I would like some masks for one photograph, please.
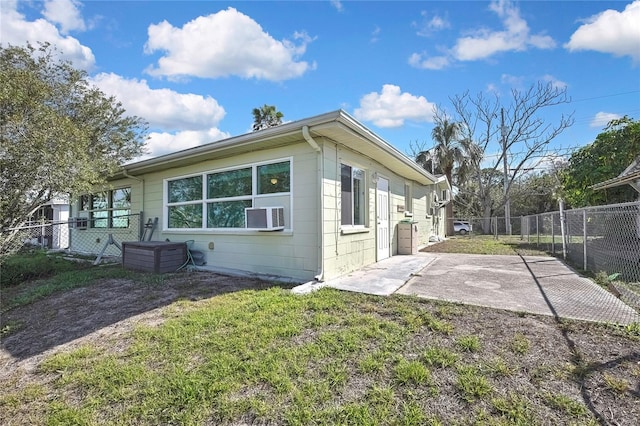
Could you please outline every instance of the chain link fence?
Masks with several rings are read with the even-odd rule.
[[[617,279],[628,282],[640,282],[640,202],[591,207],[579,209],[565,210],[563,221],[560,212],[554,212],[522,217],[522,237],[555,254],[560,254],[572,263],[584,270],[595,272],[604,272],[608,275],[617,274]]]
[[[505,217],[492,216],[488,218],[474,217],[468,217],[454,218],[454,230],[456,234],[468,235],[472,237],[475,236],[490,235],[496,237],[508,235],[521,235],[521,221],[520,217],[513,218],[509,221],[510,225],[510,234]],[[469,224],[468,232],[464,226],[459,226],[459,229],[456,229],[455,222],[461,222],[464,224]]]
[[[130,214],[102,218],[73,218],[66,221],[44,221],[30,222],[21,227],[2,230],[0,256],[5,257],[17,252],[25,248],[38,248],[49,251],[62,251],[72,254],[91,257],[101,255],[106,259],[119,260],[121,255],[120,244],[124,241],[138,241],[142,238],[144,231],[141,214]]]

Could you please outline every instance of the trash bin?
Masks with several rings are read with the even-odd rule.
[[[407,221],[403,221],[398,224],[398,255],[408,255],[417,254],[418,250],[418,233],[417,222]]]

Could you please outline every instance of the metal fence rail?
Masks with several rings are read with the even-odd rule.
[[[55,222],[47,221],[31,222],[22,227],[2,230],[2,247],[0,247],[0,255],[4,257],[16,252],[26,247],[39,248],[46,250],[54,250],[90,256],[98,255],[102,252],[108,256],[119,256],[119,250],[106,244],[112,239],[120,243],[124,241],[137,241],[141,238],[143,227],[140,214],[129,214],[111,218],[114,227],[106,227],[106,219],[99,218],[92,221],[87,219],[73,219]],[[13,238],[8,238],[9,234]]]
[[[554,212],[522,217],[521,221],[522,237],[552,253],[561,254],[568,260],[582,269],[594,272],[602,271],[609,275],[619,274],[617,279],[628,282],[640,282],[640,202],[628,203],[567,210],[563,212]]]

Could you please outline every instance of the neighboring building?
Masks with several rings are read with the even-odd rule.
[[[68,197],[60,196],[56,196],[55,198],[38,209],[28,224],[31,227],[33,236],[28,242],[33,245],[37,245],[51,249],[65,249],[69,247],[69,233],[66,225],[69,219],[69,209],[70,209]]]
[[[621,173],[616,177],[602,182],[592,186],[591,189],[597,190],[620,186],[628,184],[634,188],[639,194],[639,201],[640,199],[640,155]]]
[[[433,235],[444,236],[444,209],[440,207],[443,197],[451,193],[447,179],[437,178],[341,110],[126,165],[119,174],[110,179],[108,188],[83,197],[73,206],[74,216],[82,218],[72,230],[71,246],[99,253],[110,233],[119,242],[135,240],[141,236],[141,229],[126,216],[141,211],[145,221],[156,217],[160,219],[152,240],[195,241],[192,248],[205,253],[206,269],[224,272],[239,271],[290,278],[297,281],[324,280],[343,275],[397,253],[397,224],[403,220],[413,220],[417,226],[420,246],[426,244]]]
[[[591,186],[591,189],[598,190],[620,186],[628,184],[638,192],[638,201],[640,201],[640,156],[638,156],[627,168],[616,177]],[[638,238],[640,238],[640,212],[636,215],[635,226],[635,233]],[[640,205],[637,206],[640,210]]]

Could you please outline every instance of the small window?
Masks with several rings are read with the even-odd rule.
[[[188,204],[184,205],[168,206],[168,224],[170,228],[202,228],[202,204]]]
[[[169,181],[168,184],[168,199],[169,203],[176,203],[192,201],[202,199],[202,176],[196,176],[192,177]]]
[[[244,196],[251,196],[252,192],[252,168],[250,168],[226,171],[207,175],[207,198],[211,199]]]
[[[366,209],[365,194],[365,174],[363,170],[342,164],[341,169],[341,225],[365,226],[365,213]]]
[[[413,212],[413,208],[412,203],[413,205],[412,189],[411,184],[405,184],[404,188],[405,204],[405,212]]]
[[[245,228],[245,208],[249,208],[252,207],[252,200],[239,200],[237,201],[222,201],[210,203],[207,204],[207,228]]]
[[[89,211],[89,224],[91,228],[128,228],[131,209],[131,188],[127,187],[93,194],[81,195],[79,202],[79,209],[82,211]]]
[[[262,165],[257,167],[258,171],[258,194],[269,194],[286,192],[290,192],[290,164],[287,160],[286,162]]]

